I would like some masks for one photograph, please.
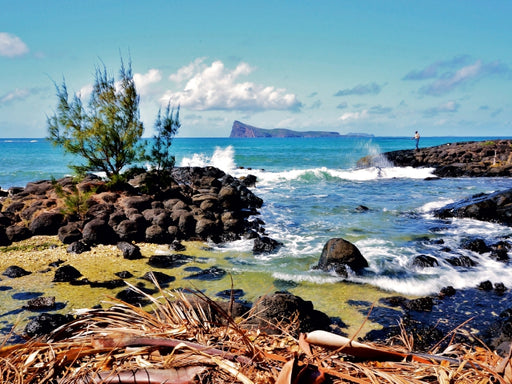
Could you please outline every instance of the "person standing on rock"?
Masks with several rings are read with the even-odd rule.
[[[415,147],[417,151],[419,149],[419,145],[420,135],[417,130],[416,132],[415,130],[415,134],[413,138],[416,142],[416,147]]]

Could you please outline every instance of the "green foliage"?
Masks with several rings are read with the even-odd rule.
[[[486,141],[482,143],[482,146],[494,146],[496,143],[493,141]]]
[[[148,154],[144,157],[150,164],[152,169],[148,174],[146,178],[146,186],[149,190],[167,185],[171,178],[171,171],[175,164],[175,157],[170,151],[173,139],[181,125],[179,118],[180,107],[178,106],[176,113],[168,104],[163,117],[160,109],[155,123],[155,128],[156,134],[153,138],[153,142]]]
[[[179,113],[180,109],[179,105],[175,113],[170,107],[169,103],[163,116],[161,114],[161,110],[159,110],[155,124],[155,128],[156,134],[154,138],[153,144],[150,150],[150,154],[146,158],[151,164],[156,172],[160,173],[171,170],[174,166],[176,157],[171,154],[170,150],[174,137],[181,126],[179,119]]]
[[[143,148],[138,144],[144,129],[140,119],[139,100],[132,74],[131,63],[126,69],[121,59],[120,79],[116,82],[114,78],[108,75],[105,66],[96,68],[95,79],[92,92],[88,106],[84,106],[80,96],[76,94],[70,99],[65,81],[60,87],[56,85],[58,101],[56,114],[47,118],[49,140],[55,145],[62,146],[66,152],[80,156],[85,163],[70,165],[79,175],[91,171],[103,171],[110,180],[120,174],[123,167],[139,159],[143,154]]]
[[[89,204],[88,201],[91,196],[95,194],[97,190],[96,188],[92,188],[86,191],[78,188],[76,182],[72,183],[70,189],[66,190],[54,180],[52,180],[53,187],[58,197],[62,199],[64,206],[61,210],[62,213],[68,217],[77,217],[83,220],[89,208]]]

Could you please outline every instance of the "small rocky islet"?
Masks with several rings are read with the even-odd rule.
[[[166,189],[150,194],[141,193],[139,188],[144,178],[143,174],[136,175],[123,190],[105,190],[104,182],[98,178],[90,176],[76,185],[77,194],[95,191],[88,199],[87,209],[72,216],[62,214],[63,201],[55,192],[55,182],[64,188],[74,185],[71,178],[30,183],[24,188],[12,188],[4,193],[1,201],[0,226],[0,243],[4,246],[35,236],[58,236],[62,243],[69,244],[68,252],[80,253],[98,244],[110,244],[117,247],[126,259],[142,257],[137,243],[170,244],[176,252],[166,257],[152,256],[151,263],[187,263],[187,256],[179,253],[182,240],[212,241],[218,243],[245,238],[254,239],[253,253],[272,252],[282,245],[265,234],[263,221],[258,218],[258,209],[264,203],[248,189],[257,181],[251,176],[238,180],[213,167],[201,168],[176,168],[173,172],[173,180]],[[394,151],[383,155],[398,166],[435,167],[438,177],[468,176],[510,177],[512,172],[511,155],[512,141],[502,140],[491,142],[459,143],[417,150]],[[427,349],[443,337],[445,333],[459,325],[452,319],[444,326],[439,326],[441,318],[449,319],[448,308],[482,293],[495,296],[499,300],[508,289],[501,283],[481,282],[472,290],[457,292],[450,287],[443,289],[437,296],[413,299],[398,297],[383,298],[370,316],[370,320],[383,316],[391,319],[402,318],[407,330],[418,334],[423,343],[416,343],[417,348]],[[287,319],[295,312],[299,313],[303,331],[314,329],[339,329],[343,324],[342,319],[333,319],[314,309],[312,303],[286,292],[277,292],[256,300],[259,306],[263,303],[268,315],[258,326],[269,325],[269,319]],[[512,190],[469,198],[435,212],[440,218],[467,217],[510,225],[512,214]],[[333,239],[324,249],[317,268],[336,271],[342,275],[347,267],[356,271],[365,269],[365,259],[353,245],[342,239]],[[479,337],[495,347],[512,339],[512,318],[511,309],[478,324]],[[53,315],[44,312],[26,327],[26,334],[32,336],[46,333],[62,322],[69,321],[69,315]],[[117,280],[102,282],[93,282],[83,278],[72,266],[56,266],[55,276],[71,284],[89,285],[102,284],[109,288],[118,288],[124,276]],[[509,239],[497,239],[496,244],[483,244],[476,238],[465,244],[506,263],[511,246]],[[376,340],[392,337],[400,333],[400,327],[390,322],[382,330],[369,333],[366,338]],[[213,279],[224,276],[225,270],[215,267],[190,271],[194,278]],[[55,299],[38,297],[26,305],[43,309],[55,307]],[[250,305],[237,299],[240,293],[224,292],[224,297],[235,297],[237,304],[237,316],[246,313]],[[429,255],[413,260],[419,268],[434,268],[437,261]],[[13,264],[3,274],[12,278],[29,272]],[[173,277],[163,274],[154,274],[145,278],[153,279],[164,286]],[[125,289],[119,298],[136,303],[143,299]],[[462,266],[470,267],[470,260],[454,260]],[[371,165],[373,159],[360,159],[359,165]]]

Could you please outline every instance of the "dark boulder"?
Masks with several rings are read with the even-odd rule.
[[[27,271],[21,267],[13,265],[6,268],[6,270],[1,274],[10,278],[17,278],[31,274],[32,273]]]
[[[317,268],[326,271],[334,270],[337,273],[346,277],[347,272],[346,267],[349,267],[352,271],[357,272],[369,266],[367,260],[362,255],[358,248],[353,244],[341,238],[332,238],[324,245]]]
[[[89,244],[115,244],[117,241],[117,235],[114,231],[108,224],[105,220],[99,219],[94,219],[85,224],[82,234],[83,241]]]
[[[42,296],[44,297],[39,297],[31,299],[27,301],[26,308],[30,310],[50,310],[55,308],[56,306],[55,296]]]
[[[81,240],[79,240],[72,243],[68,246],[67,251],[69,253],[79,254],[90,251],[91,249],[91,245]]]
[[[435,215],[441,218],[448,218],[452,217],[463,218],[470,218],[483,221],[495,222],[507,225],[512,225],[512,189],[488,194],[479,194],[471,197],[448,205],[440,209],[435,211]]]
[[[82,237],[81,226],[79,222],[72,222],[62,226],[58,230],[58,237],[61,242],[65,244],[70,244],[81,239]]]
[[[156,244],[165,244],[170,242],[170,237],[169,233],[166,228],[164,228],[158,225],[154,224],[146,228],[145,232],[145,236],[146,242]]]
[[[68,265],[64,265],[64,266],[58,268],[55,272],[54,278],[53,281],[56,282],[69,282],[77,279],[83,275],[77,270],[77,269],[72,266]]]
[[[16,242],[28,239],[32,236],[32,232],[27,227],[20,225],[11,225],[5,229],[5,232],[7,237],[10,242]]]
[[[206,269],[185,277],[185,279],[193,279],[205,281],[217,280],[221,279],[226,275],[226,271],[218,267],[214,266],[211,267]]]
[[[28,322],[24,330],[25,335],[29,338],[33,338],[42,336],[50,334],[54,330],[59,327],[71,321],[73,317],[69,315],[55,314],[43,313]]]
[[[165,273],[157,271],[149,271],[151,272],[147,272],[140,278],[147,281],[152,282],[156,281],[157,284],[161,287],[165,287],[170,283],[176,280],[176,278]]]
[[[121,241],[142,241],[145,239],[145,235],[146,223],[142,215],[139,215],[135,217],[134,216],[135,220],[123,220],[115,227],[115,231],[117,235]]]
[[[263,237],[259,237],[259,236],[254,239],[253,249],[252,249],[254,254],[267,254],[271,253],[275,251],[283,245],[281,242],[275,240],[265,236]]]
[[[462,267],[467,268],[476,266],[477,264],[475,261],[468,256],[457,256],[446,259],[448,260],[446,261],[453,266],[458,267]]]
[[[45,195],[49,190],[53,188],[52,182],[48,180],[42,180],[40,181],[27,183],[25,188],[24,191],[26,194],[33,195]]]
[[[154,255],[150,257],[147,263],[151,266],[157,268],[161,268],[165,269],[176,268],[181,266],[193,260],[193,257],[187,255],[179,254],[173,254],[169,255]]]
[[[414,258],[412,264],[414,267],[425,268],[439,266],[439,264],[436,258],[431,256],[425,255],[419,255]]]
[[[6,233],[6,229],[4,227],[0,226],[0,246],[6,246],[11,244],[11,242],[8,237]]]
[[[249,319],[249,324],[253,324],[269,333],[281,333],[284,327],[291,325],[297,326],[297,332],[309,332],[313,330],[328,330],[331,322],[328,316],[322,312],[315,310],[311,301],[306,301],[299,297],[287,292],[277,292],[270,295],[266,295],[257,299],[251,311],[257,315]]]
[[[488,247],[484,240],[479,238],[475,238],[477,239],[466,239],[461,242],[460,247],[463,249],[469,250],[476,253],[481,254],[487,253],[491,251],[490,247]]]
[[[423,297],[421,298],[413,299],[405,301],[405,308],[412,311],[422,312],[427,311],[431,311],[434,305],[434,301],[432,297]]]
[[[126,208],[134,208],[138,210],[139,212],[143,212],[144,210],[152,208],[151,207],[151,197],[147,195],[143,195],[145,196],[131,196],[126,198],[123,203]]]
[[[142,255],[140,251],[140,247],[134,244],[127,242],[118,242],[117,244],[117,248],[121,250],[125,259],[132,260],[138,259],[142,258]]]

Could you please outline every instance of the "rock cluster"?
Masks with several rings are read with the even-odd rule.
[[[495,177],[512,176],[512,140],[492,140],[487,141],[477,141],[454,143],[447,144],[415,150],[400,150],[384,153],[383,155],[396,166],[429,167],[435,167],[434,174],[440,177]],[[358,161],[358,166],[367,166],[372,165],[375,161],[375,157],[366,157]]]
[[[263,201],[250,191],[244,181],[235,178],[214,167],[174,168],[169,184],[150,194],[141,192],[146,173],[139,174],[118,190],[108,189],[104,181],[94,176],[88,176],[77,185],[73,184],[73,179],[69,177],[52,182],[47,180],[27,184],[26,188],[11,188],[8,195],[0,199],[0,245],[5,245],[37,235],[57,235],[64,244],[72,244],[70,251],[78,252],[96,244],[115,244],[119,242],[142,242],[170,244],[175,240],[209,240],[217,243],[245,238],[266,239],[262,221],[255,217]],[[271,251],[280,243],[267,241],[265,251]],[[135,257],[129,247],[125,246],[128,257]],[[64,195],[56,190],[55,185],[61,186]]]
[[[436,216],[443,218],[447,218],[456,217],[460,218],[464,217],[484,221],[488,221],[500,223],[505,225],[512,226],[512,189],[488,194],[479,194],[471,197],[448,205],[440,209],[435,212]]]

